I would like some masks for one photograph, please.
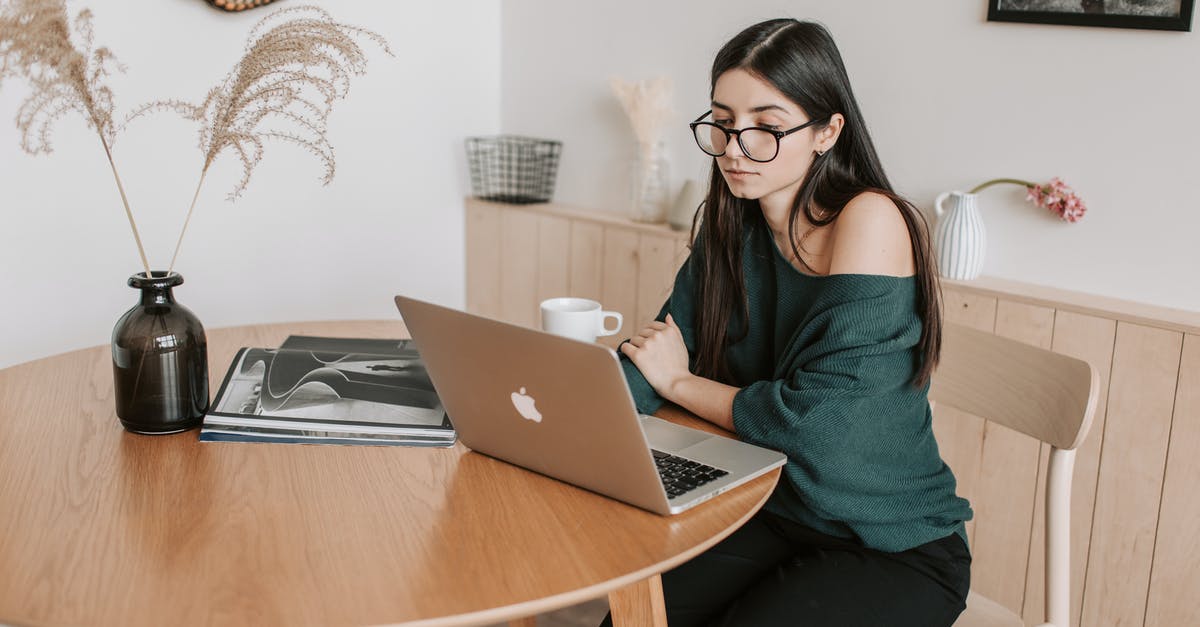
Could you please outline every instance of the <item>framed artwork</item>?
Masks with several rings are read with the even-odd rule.
[[[1194,0],[988,0],[988,21],[1037,23],[1185,31],[1190,31]]]

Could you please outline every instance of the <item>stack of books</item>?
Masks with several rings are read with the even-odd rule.
[[[220,441],[390,445],[449,447],[457,438],[412,341],[300,336],[289,336],[279,348],[240,348],[201,427],[200,441]]]

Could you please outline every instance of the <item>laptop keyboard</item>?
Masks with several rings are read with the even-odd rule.
[[[727,475],[726,471],[656,450],[652,451],[661,480],[669,498],[674,498],[703,485]]]

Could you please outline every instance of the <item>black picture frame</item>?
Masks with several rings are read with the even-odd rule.
[[[1089,12],[1052,11],[1036,10],[1014,7],[1022,0],[988,0],[987,21],[1090,26],[1179,31],[1190,32],[1195,0],[1180,0],[1178,15],[1166,16],[1154,16]],[[1092,4],[1094,8],[1098,5],[1102,11],[1105,1],[1111,4],[1119,0],[1079,0],[1081,5]]]

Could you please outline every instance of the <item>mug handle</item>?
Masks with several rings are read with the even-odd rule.
[[[619,332],[623,323],[623,317],[621,313],[613,311],[601,311],[602,316],[600,323],[600,329],[597,336],[610,336]],[[616,326],[612,329],[608,329],[606,323],[609,318],[616,318]]]

